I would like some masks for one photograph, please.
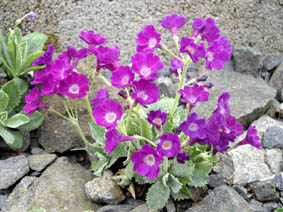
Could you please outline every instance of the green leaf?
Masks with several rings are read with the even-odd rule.
[[[180,201],[185,199],[189,199],[190,197],[190,195],[187,188],[186,189],[186,185],[184,185],[181,190],[177,193],[171,192],[171,194],[172,198],[176,201]]]
[[[164,186],[163,184],[158,181],[150,187],[146,196],[146,201],[149,206],[150,207],[155,210],[157,210],[161,209],[165,206],[168,201],[170,193],[170,189],[169,188]]]
[[[25,70],[27,67],[31,65],[33,61],[34,61],[45,52],[41,51],[38,51],[40,52],[37,52],[30,54],[24,62],[22,66],[21,67],[21,72]]]
[[[171,118],[168,118],[164,125],[163,124],[162,129],[164,134],[171,133],[172,132],[174,128],[174,124],[172,120],[169,119]]]
[[[5,111],[8,105],[9,98],[8,96],[4,91],[0,90],[0,112],[1,112]]]
[[[183,184],[178,180],[179,179],[170,174],[168,180],[167,184],[170,188],[173,193],[178,193],[183,186]]]
[[[283,209],[281,208],[279,208],[274,211],[275,212],[283,212]]]
[[[186,110],[181,107],[177,107],[177,108],[174,114],[173,118],[174,128],[178,127],[183,122],[187,119],[187,115]]]
[[[146,184],[151,184],[156,182],[157,180],[157,178],[156,178],[152,180],[150,180],[144,176],[140,175],[136,173],[134,173],[134,176],[135,182],[141,185]]]
[[[19,28],[15,28],[14,33],[14,39],[16,43],[16,44],[20,44],[22,41],[22,34],[20,29]]]
[[[140,132],[141,136],[142,136],[150,140],[152,140],[152,134],[151,127],[148,121],[139,117],[139,122]]]
[[[174,103],[174,99],[173,98],[165,97],[161,99],[160,100],[153,104],[149,105],[146,111],[148,113],[152,110],[158,110],[160,109],[161,111],[166,113],[169,114]]]
[[[176,177],[184,178],[188,178],[192,177],[194,171],[195,165],[195,164],[190,161],[188,161],[184,164],[181,164],[176,161],[176,158],[172,163],[170,167],[169,172],[170,173]]]
[[[5,123],[4,123],[8,118],[8,112],[6,111],[2,111],[4,112],[0,112],[0,124],[4,126],[5,126]]]
[[[45,65],[40,65],[42,66],[33,66],[26,69],[19,74],[21,76],[22,76],[29,72],[34,71],[41,70],[39,69],[45,68]]]
[[[139,127],[137,126],[136,119],[135,121],[133,117],[130,117],[129,120],[127,127],[127,135],[130,136],[136,135],[139,131]]]
[[[9,57],[11,61],[11,67],[13,70],[14,75],[15,73],[16,57],[16,45],[14,41],[15,40],[9,40],[8,43],[7,48]]]
[[[39,111],[35,111],[34,113],[29,116],[30,121],[27,123],[18,127],[18,129],[20,129],[26,131],[31,131],[36,129],[39,128],[42,123],[44,119],[44,116]]]
[[[108,163],[109,161],[108,157],[103,154],[102,154],[98,152],[96,154],[99,159],[92,163],[92,164],[91,168],[94,173],[94,175],[98,176],[102,176],[101,175],[104,169]]]
[[[90,122],[89,124],[91,133],[91,137],[98,143],[99,143],[99,144],[104,146],[105,144],[106,139],[105,136],[106,131],[104,127],[97,125],[96,123]]]
[[[4,58],[3,58],[6,62],[7,60],[7,65],[10,67],[12,67],[12,63],[9,57],[6,44],[3,38],[3,36],[1,30],[0,31],[0,40],[2,53]]]
[[[188,182],[188,186],[189,185],[196,187],[201,187],[205,186],[208,182],[209,178],[209,175],[208,174],[210,173],[212,166],[212,164],[210,162],[204,161],[196,165],[195,169],[193,173],[192,180],[191,182]]]
[[[28,84],[23,80],[19,78],[15,78],[12,80],[16,81],[17,84],[21,95],[25,93],[28,89]]]
[[[0,126],[0,135],[9,146],[13,148],[21,148],[23,144],[22,136],[18,133],[14,131],[10,130],[6,128],[1,128]]]
[[[22,66],[22,61],[23,63],[22,58],[22,49],[19,47],[21,46],[16,44],[15,47],[16,53],[15,51],[16,55],[15,60],[16,58],[15,65],[15,69],[16,75],[17,77],[20,71]]]
[[[17,113],[19,114],[16,114],[7,120],[5,122],[5,126],[11,128],[16,128],[25,124],[29,122],[30,121],[29,116],[28,118],[25,114],[21,113]]]
[[[125,175],[130,179],[132,179],[133,175],[134,177],[133,165],[134,165],[132,161],[130,161],[126,167],[125,171]]]
[[[168,187],[167,182],[169,178],[169,173],[165,173],[167,174],[163,175],[162,180],[162,184],[166,187]]]
[[[13,75],[13,72],[11,68],[9,67],[4,58],[1,57],[1,54],[0,57],[0,61],[4,66],[10,75]]]
[[[26,41],[28,45],[28,50],[27,55],[29,55],[31,54],[42,50],[44,46],[44,43],[47,41],[48,37],[46,35],[39,32],[33,32],[33,33],[26,35],[23,39],[23,41]]]
[[[20,47],[22,51],[22,61],[25,61],[27,56],[27,49],[28,51],[27,46],[27,42],[21,42]]]
[[[104,152],[104,147],[100,145],[96,144],[89,143],[86,145],[86,149],[89,154],[96,155],[97,151],[98,152],[102,154],[105,154],[106,156],[105,150]]]
[[[10,80],[12,81],[9,81],[3,85],[2,90],[9,96],[9,100],[8,105],[6,110],[7,110],[9,114],[20,102],[21,98],[21,94],[20,93],[19,88],[16,81],[14,80]]]
[[[107,164],[106,168],[110,168],[119,158],[123,157],[127,157],[127,153],[128,153],[126,150],[126,146],[128,146],[124,143],[120,143],[116,148],[111,154],[110,158],[111,158],[108,165]]]

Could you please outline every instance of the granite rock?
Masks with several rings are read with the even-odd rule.
[[[272,180],[266,180],[264,181],[258,182],[254,182],[250,184],[250,186],[253,192],[254,193],[257,200],[262,202],[267,201],[277,200],[279,198],[279,194],[277,193],[275,188],[274,181]]]
[[[270,168],[270,170],[274,173],[276,173],[280,171],[280,163],[281,163],[283,158],[282,157],[282,151],[279,149],[266,149],[265,156],[266,163],[267,163]]]
[[[265,71],[269,71],[270,72],[274,70],[272,69],[275,69],[282,61],[283,63],[283,56],[281,55],[278,55],[274,56],[270,56],[263,61],[263,68]]]
[[[42,171],[47,166],[54,161],[57,157],[57,155],[55,154],[41,154],[39,155],[31,155],[27,158],[29,163],[29,167],[33,170],[38,171]]]
[[[282,141],[283,133],[283,128],[276,126],[271,126],[273,127],[269,127],[264,133],[262,139],[263,147],[266,148],[279,148],[283,149],[283,139]]]

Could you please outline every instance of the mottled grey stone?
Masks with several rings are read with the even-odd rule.
[[[277,193],[275,188],[274,181],[272,180],[266,180],[264,181],[258,182],[254,182],[250,184],[250,186],[252,190],[255,195],[256,199],[259,201],[270,201],[275,200],[279,198],[279,194]]]
[[[252,199],[249,204],[250,207],[252,208],[253,212],[266,212],[264,208],[263,208],[259,202],[253,199]]]
[[[279,191],[283,191],[283,172],[279,172],[275,175],[274,180],[274,184],[277,190],[278,189]]]
[[[281,91],[283,84],[283,63],[281,63],[275,70],[272,75],[269,81],[269,84],[277,90],[277,92]]]
[[[85,190],[86,196],[90,199],[95,202],[102,203],[113,204],[117,205],[118,204],[125,199],[125,197],[122,192],[120,188],[116,182],[112,180],[107,179],[100,177],[98,177],[90,181],[85,184]]]
[[[146,204],[143,204],[136,207],[136,208],[130,211],[131,212],[156,212],[156,211],[152,209]]]
[[[263,208],[266,209],[266,212],[273,212],[275,209],[282,208],[280,205],[280,204],[273,202],[269,202],[264,204],[263,203]]]
[[[263,66],[264,70],[269,71],[269,72],[273,70],[275,68],[282,62],[283,62],[283,56],[281,55],[277,55],[279,56],[270,56],[263,61]]]
[[[128,212],[135,208],[136,206],[134,205],[126,204],[123,204],[119,205],[107,205],[103,207],[96,211],[99,212]]]
[[[49,153],[45,151],[41,148],[37,147],[33,147],[31,150],[31,154],[34,155],[47,154]]]
[[[212,188],[216,188],[217,187],[225,184],[225,180],[223,176],[215,174],[211,174],[209,177],[208,186]]]
[[[280,171],[280,164],[282,161],[282,151],[279,149],[266,149],[265,157],[266,161],[266,162],[270,168],[270,170],[274,173],[276,173]]]
[[[245,126],[243,127],[248,127],[250,123],[257,119],[266,112],[269,107],[276,94],[275,89],[271,87],[265,82],[261,79],[257,79],[251,76],[246,75],[236,72],[210,71],[206,71],[204,70],[199,73],[200,76],[204,74],[209,76],[207,82],[211,82],[215,85],[209,90],[210,94],[208,102],[200,102],[194,107],[193,111],[198,113],[199,117],[210,117],[212,113],[217,107],[217,101],[219,96],[224,92],[229,92],[231,96],[229,103],[233,116]]]
[[[168,97],[173,98],[175,97],[177,90],[177,85],[175,84],[173,84],[172,79],[168,77],[164,77],[162,76],[157,79],[157,82],[161,96],[162,94]]]
[[[252,212],[254,211],[250,208],[248,203],[232,188],[225,185],[216,188],[207,196],[200,202],[191,208],[185,211],[188,212],[208,212],[206,211],[213,212],[240,212],[238,211],[245,212]]]
[[[176,208],[172,199],[169,199],[169,200],[165,206],[166,210],[169,212],[176,212]]]
[[[213,167],[213,171],[219,174],[219,175],[224,177],[227,181],[227,182],[231,182],[234,172],[234,167],[232,159],[227,155],[223,155],[222,160],[223,161],[221,161]]]
[[[2,209],[8,197],[7,195],[1,195],[0,193],[0,211]]]
[[[12,185],[18,180],[22,178],[24,175],[28,173],[29,169],[28,162],[25,156],[21,155],[19,156],[11,157],[5,160],[0,160],[0,190],[2,189],[6,189]]]
[[[1,212],[26,212],[30,210],[34,210],[40,208],[45,208],[49,212],[77,212],[89,210],[95,211],[101,207],[101,205],[92,202],[86,198],[84,190],[84,184],[93,178],[92,173],[78,164],[73,164],[69,162],[67,158],[62,157],[57,159],[54,163],[45,170],[41,176],[33,181],[32,185],[29,186],[15,198],[11,198],[9,202]]]
[[[242,47],[237,47],[233,48],[232,57],[234,59],[232,59],[234,70],[234,71],[255,76],[259,76],[262,62],[262,53],[258,50],[254,48],[249,47],[245,47],[241,46]]]
[[[247,202],[249,198],[248,195],[247,189],[241,186],[236,185],[232,187],[235,189],[233,190],[235,190],[239,193],[237,194],[241,195]]]
[[[263,147],[266,148],[283,148],[283,139],[282,141],[283,133],[283,128],[276,126],[271,126],[273,127],[269,127],[264,133],[262,139]]]
[[[27,158],[29,163],[29,167],[33,170],[38,171],[42,171],[47,166],[54,161],[57,157],[57,155],[55,154],[42,154],[40,155],[31,155]]]

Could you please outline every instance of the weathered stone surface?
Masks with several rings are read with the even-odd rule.
[[[274,184],[277,190],[278,189],[279,191],[283,191],[283,172],[278,172],[274,178]]]
[[[281,91],[281,90],[283,86],[283,63],[281,63],[275,70],[272,75],[269,81],[269,84],[277,90],[277,92]]]
[[[243,197],[247,202],[249,198],[248,196],[247,189],[241,186],[236,185],[232,187],[235,189],[233,190],[237,191],[237,193]]]
[[[249,204],[250,207],[252,208],[253,212],[266,212],[264,208],[263,208],[259,202],[253,199],[252,199]]]
[[[2,212],[26,212],[30,210],[34,210],[43,207],[49,212],[78,212],[88,210],[96,211],[101,206],[92,202],[86,198],[84,191],[84,184],[93,178],[92,173],[78,164],[73,164],[69,162],[67,158],[61,157],[44,171],[40,178],[36,179],[29,187],[16,198],[12,198],[9,200],[9,204]]]
[[[222,93],[226,91],[230,93],[231,97],[229,103],[232,113],[232,115],[246,127],[252,122],[260,117],[267,110],[268,106],[276,94],[275,89],[271,87],[266,83],[263,80],[254,78],[254,77],[235,72],[211,71],[206,71],[204,70],[199,73],[200,76],[204,74],[208,75],[208,82],[212,82],[215,86],[209,90],[210,94],[208,102],[201,102],[197,104],[193,110],[198,113],[200,117],[208,117],[212,114],[213,110],[217,108],[217,102],[218,98]]]
[[[37,171],[41,171],[47,166],[54,161],[57,157],[57,155],[55,154],[42,154],[40,155],[31,155],[26,159],[28,159],[29,167],[33,170]]]
[[[238,211],[247,212],[253,212],[253,211],[249,206],[247,202],[232,188],[224,185],[214,189],[213,191],[200,202],[191,208],[185,211],[188,212],[208,212],[206,211],[215,212],[240,212]]]
[[[1,136],[0,140],[0,149],[7,150],[12,150],[20,152],[24,152],[29,148],[30,144],[30,132],[26,131],[22,131],[20,130],[19,132],[23,139],[23,144],[21,148],[20,149],[12,148],[6,144],[4,140],[3,141]]]
[[[28,173],[29,169],[28,162],[25,156],[21,155],[19,156],[11,157],[5,160],[0,160],[0,190],[2,189],[6,189],[10,186],[14,184],[17,180],[21,179],[24,175]]]
[[[271,71],[275,68],[282,62],[283,62],[283,56],[281,55],[277,55],[279,56],[271,56],[267,58],[263,61],[263,67],[265,71]]]
[[[96,211],[99,212],[128,212],[135,208],[136,206],[134,205],[126,204],[123,204],[119,205],[107,205],[103,207]]]
[[[212,188],[216,188],[217,187],[225,184],[225,181],[223,176],[215,174],[211,174],[209,177],[208,186]]]
[[[231,151],[229,154],[233,162],[234,168],[234,172],[233,183],[236,184],[244,184],[256,181],[260,181],[268,179],[272,177],[273,175],[269,168],[265,162],[265,154],[264,150],[260,149],[257,149],[249,145],[243,145]]]
[[[0,193],[0,211],[2,209],[8,197],[6,196],[8,195],[1,195]]]
[[[47,152],[42,149],[38,147],[33,147],[31,150],[31,154],[33,155],[48,154]]]
[[[259,201],[270,201],[275,200],[279,198],[279,194],[276,191],[273,179],[271,180],[267,180],[259,182],[254,182],[250,184],[250,186],[252,190],[255,195],[256,199]]]
[[[112,180],[107,179],[100,177],[98,177],[85,184],[85,192],[87,197],[95,202],[102,203],[110,204],[114,204],[116,205],[125,199],[125,197],[122,192],[120,188],[116,182]]]
[[[166,210],[169,212],[176,212],[176,208],[172,199],[169,199],[166,205],[165,206]]]
[[[280,171],[280,164],[282,161],[282,151],[279,149],[266,149],[265,158],[266,158],[266,162],[270,168],[270,170],[274,173],[276,173]]]
[[[143,204],[130,211],[131,212],[155,212],[155,210],[151,209],[147,204]]]
[[[268,148],[279,148],[283,149],[283,139],[282,141],[283,133],[283,128],[276,126],[271,126],[273,127],[269,127],[264,133],[262,139],[263,147]]]
[[[280,204],[273,202],[269,202],[264,204],[263,203],[263,208],[264,208],[266,212],[270,212],[269,211],[271,212],[275,210],[275,209],[282,208]]]
[[[259,76],[260,73],[259,72],[261,68],[262,60],[262,53],[258,50],[254,48],[248,47],[237,47],[233,49],[232,55],[233,61],[232,59],[234,70],[237,72],[248,74],[255,76]]]
[[[232,159],[228,155],[224,155],[223,158],[223,160],[217,164],[217,165],[213,167],[213,171],[219,174],[219,175],[224,177],[227,181],[231,182],[234,172],[234,167]]]

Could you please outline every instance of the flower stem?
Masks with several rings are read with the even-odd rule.
[[[146,141],[150,144],[155,147],[157,147],[157,145],[155,143],[148,139],[142,136],[138,135],[134,135],[133,137],[135,137],[137,139],[141,139]]]
[[[71,121],[73,125],[74,126],[75,126],[84,143],[86,144],[84,145],[88,145],[89,143],[82,130],[78,122],[78,120],[72,119]]]
[[[99,73],[100,72],[95,71],[95,73],[92,79],[90,86],[89,91],[91,91],[94,85],[94,83]]]
[[[70,119],[59,112],[57,111],[52,107],[51,107],[47,110],[54,113],[62,118],[66,120],[71,121]]]
[[[168,159],[165,155],[163,163],[163,168],[166,173],[167,173],[168,169]]]
[[[163,44],[162,47],[165,51],[166,51],[172,56],[176,58],[182,62],[184,63],[184,60],[183,60],[176,55],[166,47],[167,46]]]
[[[87,75],[89,79],[90,77],[91,69],[92,55],[89,55],[88,58],[88,75]]]
[[[90,118],[91,116],[91,120],[93,123],[97,123],[96,122],[93,116],[91,106],[87,95],[84,99],[85,100],[85,104],[87,108],[87,110],[89,114]]]
[[[67,113],[70,119],[71,118],[73,117],[66,102],[67,101],[63,100],[63,104]]]

